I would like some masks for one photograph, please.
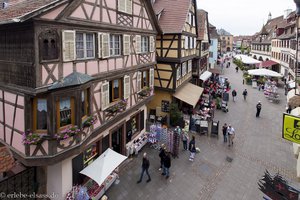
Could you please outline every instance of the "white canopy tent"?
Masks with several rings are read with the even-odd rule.
[[[263,76],[276,77],[280,77],[284,76],[274,71],[262,68],[260,69],[247,70],[249,71],[247,72],[251,75]]]
[[[204,81],[208,80],[212,75],[212,73],[208,71],[206,71],[202,74],[201,74],[199,79],[203,80]]]
[[[244,64],[258,64],[261,62],[249,56],[248,56],[241,54],[237,54],[239,55],[235,55],[234,58],[237,59],[241,60]]]
[[[80,172],[80,173],[85,175],[89,177],[98,183],[98,185],[101,185],[105,180],[123,161],[127,159],[127,157],[120,154],[116,152],[109,148],[103,153],[94,161]]]

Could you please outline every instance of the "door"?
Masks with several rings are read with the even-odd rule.
[[[119,129],[115,130],[112,134],[112,146],[113,150],[117,152],[122,154],[122,135],[123,129],[121,126]]]

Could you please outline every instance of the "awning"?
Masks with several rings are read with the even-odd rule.
[[[296,89],[296,95],[295,93],[295,89],[293,89],[289,91],[287,95],[287,99],[288,105],[293,106],[291,107],[296,107],[300,106],[300,100],[299,91],[300,90]]]
[[[278,63],[274,61],[270,60],[266,61],[262,61],[261,63],[256,64],[257,67],[262,67],[267,68],[272,66],[273,65],[277,65]]]
[[[205,71],[204,73],[200,75],[199,79],[203,80],[204,81],[208,80],[212,75],[212,73],[208,71]]]
[[[216,68],[212,68],[208,70],[210,72],[214,74],[220,74],[220,70]]]
[[[120,154],[116,152],[109,148],[94,161],[80,172],[80,173],[85,175],[89,177],[98,183],[98,185],[101,185],[105,180],[123,161],[127,159],[127,157]]]
[[[195,107],[200,97],[203,92],[203,88],[202,88],[191,83],[187,83],[183,86],[173,94],[174,97],[181,100],[182,101],[194,107]]]
[[[248,70],[248,73],[251,75],[263,76],[276,77],[280,77],[284,76],[274,71],[263,68],[259,68],[261,69],[256,69]]]
[[[261,62],[253,58],[242,54],[237,54],[239,55],[235,55],[234,58],[237,59],[241,60],[244,64],[258,64]]]
[[[289,89],[290,88],[295,88],[296,86],[295,81],[291,80],[293,81],[289,81],[287,84]]]

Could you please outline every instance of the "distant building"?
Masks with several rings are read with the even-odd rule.
[[[249,48],[250,50],[251,46],[252,36],[234,36],[233,39],[233,48],[240,49],[247,49]]]
[[[219,29],[218,31],[217,29],[217,32],[220,37],[220,51],[221,53],[225,53],[229,51],[232,51],[233,47],[233,35],[228,32],[227,31],[223,29]]]
[[[209,52],[209,68],[214,68],[216,66],[218,53],[219,35],[218,35],[216,27],[211,24],[209,24],[210,43]]]

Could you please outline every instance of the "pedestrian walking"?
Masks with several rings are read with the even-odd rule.
[[[228,127],[226,123],[225,123],[222,128],[223,135],[224,141],[225,144],[227,141],[227,129]]]
[[[233,127],[232,128],[231,124],[229,124],[227,129],[228,139],[228,146],[231,147],[229,146],[233,145],[233,140],[235,136],[235,131]]]
[[[243,94],[244,100],[246,100],[247,94],[248,94],[247,89],[245,89],[242,94]]]
[[[159,155],[160,159],[160,166],[159,170],[160,172],[163,168],[164,156],[165,158],[166,152],[166,148],[164,144],[162,144],[161,147]]]
[[[186,150],[187,150],[187,144],[189,137],[188,138],[188,133],[184,131],[182,135],[183,149]]]
[[[245,79],[243,79],[243,86],[245,82]]]
[[[289,104],[286,110],[287,113],[290,114],[292,110],[291,104],[290,106]]]
[[[147,175],[148,175],[148,178],[147,183],[151,181],[151,178],[149,174],[148,170],[150,166],[150,163],[148,157],[147,159],[147,155],[145,152],[143,155],[142,166],[142,170],[140,178],[137,182],[138,184],[141,183],[145,170]]]
[[[192,136],[192,139],[189,144],[190,158],[189,159],[190,161],[194,161],[196,151],[195,142],[195,136]]]
[[[237,95],[237,93],[235,89],[232,91],[233,102],[234,100],[235,102],[235,98]]]
[[[164,168],[162,175],[166,175],[166,179],[170,178],[169,177],[169,170],[171,166],[171,159],[170,152],[167,152],[165,157],[164,160],[164,166],[163,170]]]
[[[258,104],[256,106],[257,112],[256,113],[256,117],[259,117],[262,107],[262,105],[260,101],[258,101]]]

